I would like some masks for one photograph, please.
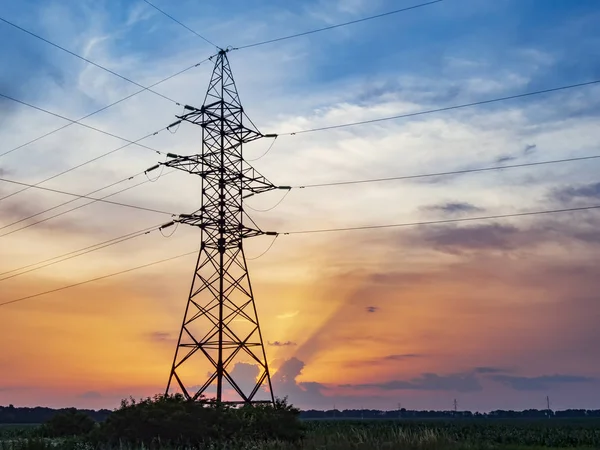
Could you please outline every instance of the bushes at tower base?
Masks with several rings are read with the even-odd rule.
[[[117,445],[124,444],[154,446],[160,443],[175,446],[196,446],[209,443],[257,440],[297,441],[303,437],[303,427],[299,419],[299,410],[287,404],[286,400],[279,400],[273,405],[250,405],[237,408],[205,400],[189,401],[179,394],[173,395],[160,395],[137,402],[132,399],[123,401],[120,408],[113,412],[91,435],[92,440],[100,443]]]
[[[39,435],[47,437],[63,437],[85,435],[93,431],[97,423],[87,414],[74,408],[70,408],[59,412],[43,424],[39,431]]]

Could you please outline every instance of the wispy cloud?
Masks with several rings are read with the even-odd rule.
[[[377,389],[386,391],[403,390],[445,391],[470,392],[482,391],[482,387],[478,379],[472,374],[461,374],[441,375],[433,373],[425,373],[419,377],[408,380],[396,380],[378,383],[369,383],[353,385],[342,385],[341,387],[361,390],[362,389]]]
[[[432,205],[424,207],[424,209],[434,211],[438,211],[449,214],[471,213],[484,211],[485,209],[479,207],[467,202],[447,202],[449,203]]]
[[[290,341],[284,341],[286,342],[280,341],[275,341],[273,342],[268,342],[269,347],[270,346],[277,347],[285,347],[294,346],[298,345],[294,342]]]
[[[494,375],[492,379],[516,390],[523,391],[535,391],[552,389],[550,388],[555,385],[590,383],[596,380],[590,377],[574,375],[548,375],[533,377],[524,377],[504,375]]]
[[[281,320],[290,319],[296,317],[299,313],[299,311],[292,311],[294,312],[290,312],[282,314],[276,316],[278,320],[279,319],[283,319]]]
[[[562,202],[568,203],[573,201],[582,199],[587,200],[595,200],[600,199],[600,182],[593,183],[583,184],[561,188],[554,190],[553,195],[556,199]]]

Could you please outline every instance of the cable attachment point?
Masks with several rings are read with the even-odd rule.
[[[159,229],[160,230],[162,230],[170,227],[174,225],[175,225],[175,221],[170,221],[172,222],[169,222],[160,226]]]
[[[271,232],[264,232],[265,235],[270,236],[278,236],[279,234],[278,232],[274,232],[270,231]]]
[[[169,238],[174,235],[177,230],[179,223],[178,221],[174,220],[159,227],[158,231],[159,230],[163,237]],[[163,234],[163,230],[172,226],[176,225],[175,229],[168,235]]]
[[[160,167],[160,164],[157,164],[153,166],[144,171],[144,174],[148,174],[148,173],[157,169]]]
[[[278,186],[277,189],[284,190],[290,190],[293,188],[290,186]]]
[[[180,124],[182,121],[181,119],[179,120],[175,122],[174,122],[166,127],[167,129],[171,129],[170,128]]]
[[[278,136],[278,134],[273,133],[271,134],[263,134],[262,137],[267,138],[277,138]]]

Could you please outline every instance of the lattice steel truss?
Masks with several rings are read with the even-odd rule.
[[[200,176],[202,180],[202,207],[192,214],[180,215],[176,221],[201,228],[201,246],[167,387],[167,393],[177,386],[188,399],[196,400],[216,386],[216,401],[227,403],[254,403],[258,393],[267,396],[268,403],[274,400],[268,365],[243,246],[243,239],[265,234],[256,224],[244,211],[243,198],[278,188],[244,161],[242,153],[243,144],[268,136],[260,133],[245,114],[239,98],[226,51],[221,50],[216,56],[215,65],[203,106],[199,108],[185,106],[187,113],[177,119],[199,125],[202,130],[202,152],[191,156],[169,155],[164,165]],[[233,369],[237,362],[250,362],[259,369],[255,381],[237,379]],[[199,360],[208,361],[212,369],[202,381],[197,364]]]

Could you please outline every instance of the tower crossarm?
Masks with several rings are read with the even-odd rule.
[[[180,214],[173,222],[197,227],[209,233],[218,233],[222,226],[219,219],[210,218],[210,215],[204,214],[201,210],[191,214]],[[236,226],[229,226],[225,224],[224,233],[227,237],[226,238],[225,246],[237,246],[243,238],[244,239],[264,235],[275,235],[278,233],[272,232],[266,232],[256,228],[246,226],[238,223]]]
[[[266,192],[277,189],[289,189],[285,186],[277,186],[272,183],[251,166],[242,160],[242,170],[232,165],[221,167],[214,159],[212,154],[183,156],[169,153],[167,155],[169,160],[161,164],[165,166],[173,168],[197,175],[204,179],[219,178],[219,182],[223,182],[228,185],[237,185],[242,191],[244,197]]]

